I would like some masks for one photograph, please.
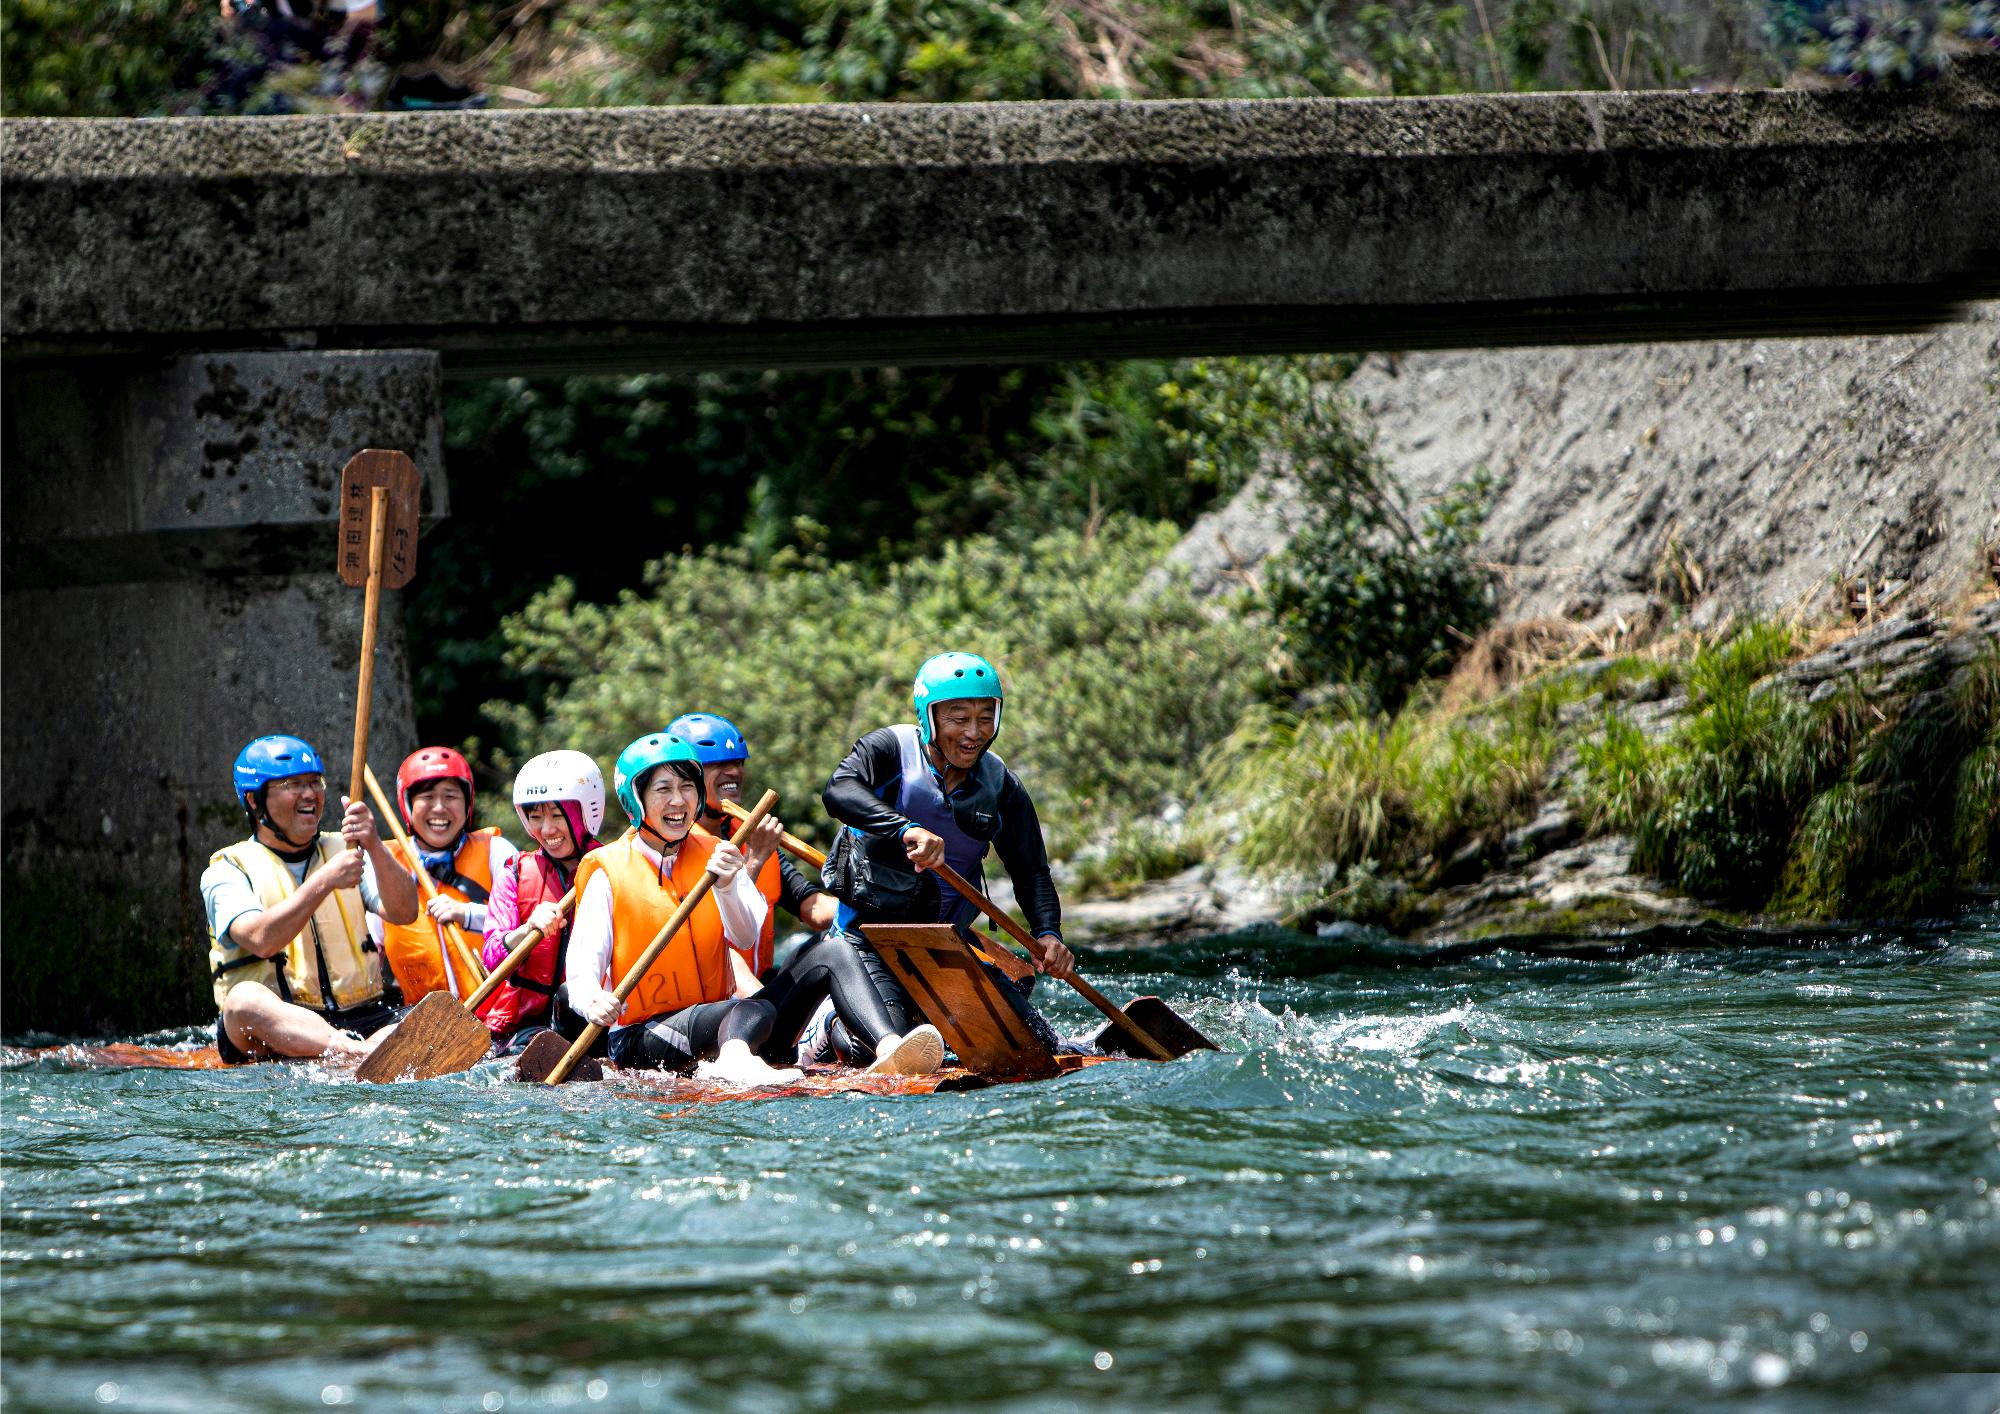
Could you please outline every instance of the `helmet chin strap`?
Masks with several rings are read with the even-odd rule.
[[[294,851],[308,849],[317,837],[317,832],[309,839],[303,842],[295,840],[277,825],[268,812],[266,804],[267,784],[254,792],[255,805],[252,811],[253,828],[260,826],[269,830]]]

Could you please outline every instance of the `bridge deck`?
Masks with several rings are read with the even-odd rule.
[[[455,374],[557,366],[719,367],[1020,359],[1055,355],[1553,342],[1904,325],[1940,318],[1954,300],[1990,291],[2000,220],[2000,57],[1971,61],[1916,95],[1808,92],[1561,94],[1370,100],[687,108],[218,120],[7,120],[0,226],[7,356],[244,347],[437,348]]]

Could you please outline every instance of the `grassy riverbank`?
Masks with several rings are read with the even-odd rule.
[[[1329,707],[1296,715],[1256,710],[1230,739],[1207,783],[1205,813],[1236,820],[1234,857],[1251,870],[1288,878],[1297,919],[1349,918],[1410,932],[1436,922],[1449,890],[1556,849],[1619,836],[1631,840],[1630,869],[1711,912],[1795,920],[1920,917],[2000,880],[2000,646],[1975,628],[1957,652],[1891,683],[1865,668],[1808,697],[1785,673],[1826,648],[1829,635],[1755,622],[1718,634],[1670,634],[1643,651],[1518,667],[1517,680],[1476,685],[1469,672],[1428,687],[1392,716]],[[1512,909],[1528,928],[1579,928],[1632,918],[1622,905],[1551,910],[1530,900]],[[1130,866],[1114,856],[1093,864],[1099,878],[1132,877],[1148,856],[1129,846]]]

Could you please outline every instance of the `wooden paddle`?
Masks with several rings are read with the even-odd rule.
[[[1034,974],[1034,969],[1003,948],[989,952],[973,943],[973,951],[984,961],[996,967],[1011,980],[1017,982]],[[827,855],[787,831],[781,835],[780,844],[790,853],[817,869],[823,869]],[[721,812],[739,821],[747,819],[749,814],[739,804],[726,800],[718,800],[714,803]]]
[[[371,708],[381,590],[402,588],[413,578],[418,524],[418,478],[414,463],[404,452],[367,449],[354,455],[342,470],[337,570],[344,584],[365,589],[349,802],[362,797]]]
[[[1106,1016],[1127,1040],[1139,1049],[1133,1053],[1159,1060],[1173,1060],[1179,1054],[1157,1039],[1079,975],[1072,973],[1066,980],[1081,995]],[[1011,917],[1002,911],[947,864],[941,862],[928,867],[1003,931],[1032,957],[1040,958],[1043,946]]]
[[[393,836],[413,868],[418,886],[426,906],[440,895],[412,842],[398,821],[398,815],[372,772],[372,768],[364,763],[363,771],[366,786],[376,806],[388,821]],[[476,951],[471,948],[463,929],[457,924],[441,925],[442,935],[454,948],[470,975],[478,982],[483,982],[487,975]]]
[[[685,925],[695,908],[714,886],[715,875],[706,870],[614,990],[621,1008],[678,931]],[[605,1031],[605,1027],[591,1023],[571,1046],[544,1081],[547,1085],[559,1085],[567,1078],[571,1070]],[[767,790],[745,820],[746,832],[754,830],[777,804],[776,791]]]
[[[433,991],[420,1000],[357,1070],[357,1079],[374,1082],[429,1078],[466,1071],[485,1057],[491,1047],[492,1034],[475,1012],[516,970],[545,935],[540,928],[528,927],[516,935],[520,939],[473,993],[462,1002],[444,990]],[[577,897],[574,888],[557,904],[559,918],[568,915]]]

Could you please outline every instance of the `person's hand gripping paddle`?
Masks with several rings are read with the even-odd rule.
[[[705,871],[617,986],[615,995],[622,1008],[641,980],[692,915],[696,907],[714,886],[715,874]],[[557,1086],[565,1081],[578,1061],[582,1060],[606,1028],[592,1023],[548,1072],[544,1083]],[[753,831],[777,804],[777,792],[767,790],[745,820],[745,832]],[[532,1074],[525,1051],[519,1068],[524,1078]]]
[[[507,956],[463,1002],[443,990],[427,993],[357,1070],[357,1079],[374,1082],[427,1079],[467,1071],[487,1055],[493,1038],[475,1011],[514,973],[545,934],[531,925],[518,932]],[[573,889],[557,905],[557,918],[568,916],[577,898]],[[555,1039],[552,1032],[536,1039]]]
[[[1170,1060],[1197,1049],[1219,1049],[1163,1001],[1154,997],[1141,997],[1122,1010],[1074,972],[1066,980],[1112,1022],[1099,1042],[1106,1048],[1143,1058]],[[947,865],[937,865],[932,871],[997,924],[1032,957],[1040,957],[1042,946],[1017,923]],[[1017,982],[1030,971],[1003,949],[995,948],[991,953],[976,948],[982,957]],[[787,832],[779,841],[784,848],[811,865],[824,867],[825,855]],[[717,802],[722,812],[748,824],[750,816],[736,803],[725,800]]]

